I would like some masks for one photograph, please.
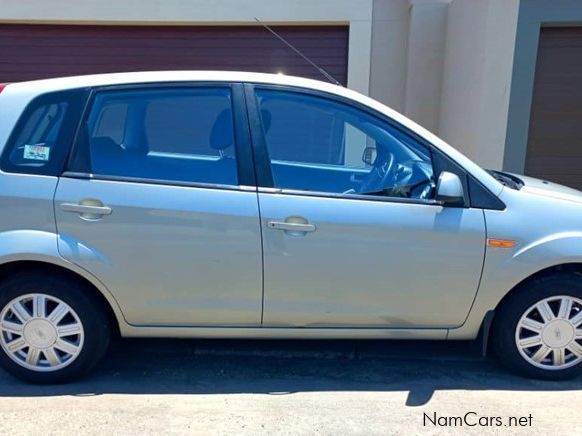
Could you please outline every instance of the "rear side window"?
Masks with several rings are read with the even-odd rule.
[[[80,118],[87,92],[83,90],[73,90],[42,95],[30,103],[17,123],[3,152],[1,160],[2,170],[9,172],[58,176],[62,172],[65,160],[71,146],[78,122]]]
[[[77,167],[81,166],[84,172],[105,176],[115,176],[154,180],[233,185],[237,185],[237,168],[235,154],[235,138],[231,91],[229,87],[193,87],[185,88],[143,89],[97,92],[83,131],[84,143],[80,144],[86,161],[76,163]]]

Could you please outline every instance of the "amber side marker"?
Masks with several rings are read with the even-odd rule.
[[[506,248],[511,248],[517,245],[517,242],[512,240],[496,239],[487,239],[487,246],[491,247]]]

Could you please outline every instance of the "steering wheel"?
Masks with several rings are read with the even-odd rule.
[[[381,164],[373,167],[365,181],[362,184],[359,189],[359,193],[376,192],[383,190],[387,183],[393,175],[394,163],[395,159],[394,154],[387,152],[387,159]]]
[[[419,162],[413,160],[398,164],[395,164],[394,154],[389,153],[388,158],[383,164],[373,168],[368,177],[362,184],[359,193],[380,193],[387,190],[388,195],[396,197],[426,199],[430,198],[434,189],[435,185],[430,176],[419,166]],[[414,183],[411,183],[417,170],[422,172],[427,176]],[[345,193],[355,193],[351,189]],[[414,192],[420,189],[420,192]]]
[[[420,166],[418,161],[410,161],[404,164],[399,164],[394,172],[394,178],[391,183],[391,185],[395,195],[399,195],[403,197],[410,198],[426,199],[430,198],[435,185],[430,176]],[[421,179],[415,183],[411,183],[415,173],[416,172],[421,171],[426,177]],[[423,187],[419,193],[415,193],[416,189]]]

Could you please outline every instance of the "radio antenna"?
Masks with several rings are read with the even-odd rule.
[[[307,62],[315,68],[330,82],[340,86],[344,86],[342,84],[321,67],[319,66],[305,55],[298,49],[288,41],[271,28],[271,27],[264,23],[256,17],[253,18],[272,34]]]

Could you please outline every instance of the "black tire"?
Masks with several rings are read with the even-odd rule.
[[[538,367],[527,361],[520,352],[515,339],[516,329],[519,321],[526,311],[535,304],[548,297],[564,295],[582,299],[582,277],[572,273],[558,273],[531,280],[522,285],[509,296],[496,311],[492,332],[491,343],[494,351],[501,363],[517,374],[532,378],[548,380],[567,380],[582,374],[582,362],[568,368],[551,370]]]
[[[92,290],[79,280],[63,275],[48,273],[20,273],[0,283],[0,312],[15,298],[31,293],[41,293],[58,298],[70,306],[77,314],[82,324],[84,332],[84,339],[81,351],[69,365],[57,370],[49,372],[34,371],[17,364],[0,346],[0,365],[15,377],[29,383],[40,384],[54,384],[72,381],[88,373],[100,360],[104,356],[109,344],[111,333],[110,322],[102,302],[95,298]]]

